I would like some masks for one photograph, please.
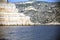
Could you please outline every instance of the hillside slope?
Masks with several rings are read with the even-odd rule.
[[[34,23],[41,23],[42,24],[55,22],[60,23],[60,6],[59,5],[60,3],[53,3],[43,2],[38,1],[34,2],[27,2],[19,3],[15,3],[15,4],[17,8],[19,13],[21,13],[25,14],[25,15],[30,17],[30,20]]]

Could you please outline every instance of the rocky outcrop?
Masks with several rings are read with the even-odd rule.
[[[21,13],[24,13],[26,16],[29,16],[31,21],[31,20],[33,23],[41,23],[41,24],[52,23],[54,24],[56,22],[56,23],[60,23],[59,19],[60,20],[60,17],[59,17],[60,15],[59,14],[60,14],[60,12],[59,12],[60,10],[59,9],[60,9],[60,6],[58,6],[58,3],[52,3],[52,2],[51,3],[50,2],[48,3],[48,2],[40,2],[40,1],[37,1],[32,3],[26,3],[26,4],[16,4],[15,2],[17,9],[19,9],[19,14],[21,12]],[[37,11],[36,11],[37,10]],[[59,16],[58,16],[59,15]]]
[[[47,24],[51,25],[49,24],[56,24],[54,25],[59,24],[60,24],[60,6],[57,5],[57,3],[53,3],[43,2],[38,1],[36,2],[31,2],[33,3],[28,2],[22,3],[14,3],[16,4],[8,3],[0,3],[0,24],[7,25],[38,25],[42,24],[40,25],[44,24],[47,25],[45,24],[49,25]]]
[[[22,13],[18,13],[18,9],[17,11],[15,4],[7,3],[9,4],[5,3],[0,3],[0,26],[1,24],[4,25],[30,25],[28,24],[32,25],[33,24],[30,20],[30,17],[28,16],[26,16]]]

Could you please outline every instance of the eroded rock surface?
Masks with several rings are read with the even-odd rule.
[[[19,11],[17,12],[21,13],[25,14],[25,15],[30,17],[30,20],[34,23],[39,23],[43,24],[47,23],[56,22],[60,23],[60,6],[59,5],[60,3],[54,3],[42,2],[36,1],[38,2],[28,3],[15,3],[17,8]]]

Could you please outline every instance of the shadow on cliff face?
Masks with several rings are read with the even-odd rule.
[[[55,10],[56,10],[56,21],[60,23],[60,2],[57,2],[56,8],[57,7]]]

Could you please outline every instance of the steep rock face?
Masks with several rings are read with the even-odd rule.
[[[15,4],[9,3],[0,3],[0,12],[12,13],[14,13],[18,12],[16,8]]]
[[[27,3],[25,2],[25,3],[15,3],[16,4],[8,3],[8,4],[7,3],[0,3],[0,24],[4,24],[4,25],[17,25],[18,24],[18,25],[29,25],[30,24],[30,25],[34,25],[34,24],[46,24],[46,23],[53,23],[53,24],[57,22],[57,23],[60,23],[60,6],[57,5],[57,3],[47,3],[47,2],[32,2],[32,3]],[[3,23],[3,22],[5,22]],[[16,5],[16,6],[15,5]],[[17,8],[17,9],[16,9]],[[54,23],[53,22],[54,22]]]
[[[33,3],[25,3],[24,5],[23,3],[19,3],[17,4],[17,3],[15,3],[16,4],[16,6],[19,11],[17,12],[25,14],[25,15],[30,17],[30,19],[33,23],[41,23],[41,24],[45,24],[45,23],[52,23],[52,22],[57,22],[60,23],[59,20],[60,20],[59,18],[60,18],[60,17],[58,17],[57,15],[60,14],[59,10],[60,8],[59,8],[60,6],[58,6],[58,3],[39,2],[38,0],[37,2],[33,2]],[[57,16],[58,18],[56,18]],[[60,16],[60,15],[59,16]]]
[[[18,13],[18,9],[17,11],[15,4],[9,3],[0,3],[0,24],[5,25],[28,25],[33,23],[31,22],[29,16],[26,16],[22,13]]]
[[[0,0],[0,2],[7,2],[7,0]]]

